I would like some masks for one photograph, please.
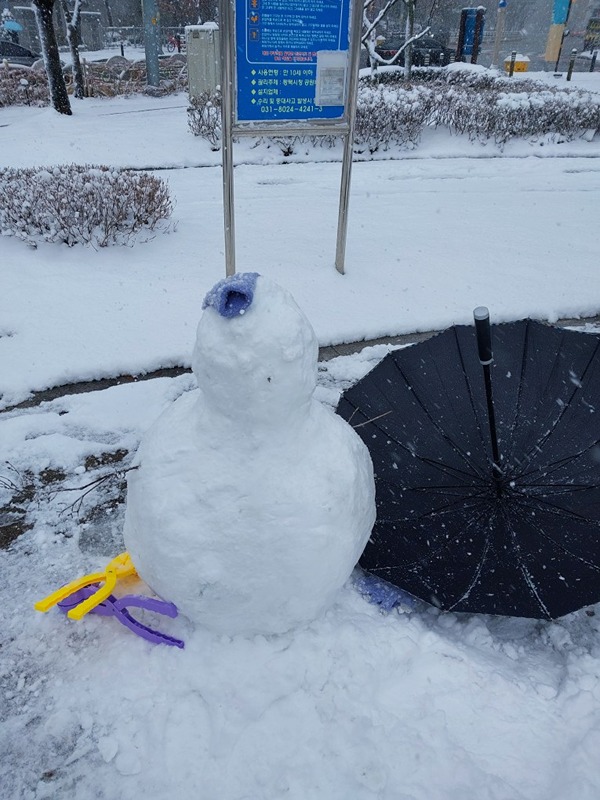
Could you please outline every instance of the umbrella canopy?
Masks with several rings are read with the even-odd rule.
[[[439,607],[448,610],[553,619],[600,600],[600,337],[525,320],[491,327],[491,341],[477,340],[474,327],[456,326],[426,341],[388,354],[369,374],[343,395],[336,411],[355,428],[369,448],[375,467],[378,515],[373,533],[360,561],[362,568]]]

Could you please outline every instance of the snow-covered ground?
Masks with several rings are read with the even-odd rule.
[[[194,385],[192,376],[182,375],[65,397],[0,416],[0,484],[15,484],[1,495],[13,495],[15,520],[25,508],[30,529],[1,554],[0,784],[6,800],[126,800],[200,797],[218,800],[460,800],[598,800],[600,796],[600,606],[552,623],[449,614],[419,605],[383,615],[349,583],[324,618],[286,635],[229,638],[194,628],[182,618],[151,623],[187,642],[185,650],[149,645],[110,619],[89,616],[79,623],[33,612],[33,602],[75,576],[100,568],[122,549],[121,479],[115,474],[81,501],[83,490],[66,492],[129,463],[141,436],[163,408]],[[324,344],[467,323],[474,305],[488,304],[496,321],[529,315],[549,319],[600,313],[597,231],[600,141],[512,143],[502,151],[436,132],[409,153],[392,152],[354,164],[346,276],[333,268],[339,175],[338,150],[302,154],[283,165],[277,148],[236,145],[238,268],[262,272],[291,290]],[[63,163],[105,163],[161,170],[176,201],[176,229],[132,248],[91,249],[41,245],[35,250],[12,238],[0,239],[0,379],[4,406],[24,400],[30,392],[70,381],[146,371],[162,366],[188,365],[203,295],[224,273],[219,156],[186,131],[186,97],[81,102],[69,120],[46,109],[0,108],[0,166]],[[340,392],[368,371],[388,350],[382,345],[322,364],[317,397],[334,407]]]
[[[56,609],[43,616],[33,611],[33,602],[75,576],[100,568],[122,548],[123,509],[113,505],[118,478],[88,496],[79,511],[70,507],[84,492],[56,492],[56,487],[83,486],[114,467],[98,468],[94,458],[135,450],[139,436],[165,406],[194,383],[190,375],[174,379],[160,379],[64,398],[20,414],[6,414],[1,423],[1,461],[9,460],[19,473],[4,466],[4,474],[18,484],[27,482],[27,470],[46,471],[49,480],[29,514],[33,528],[2,555],[0,680],[5,697],[0,708],[0,779],[7,799],[157,800],[194,797],[227,800],[348,800],[559,800],[600,798],[600,605],[594,617],[582,611],[554,623],[444,613],[419,605],[383,615],[349,583],[324,618],[283,636],[227,637],[192,628],[184,619],[148,618],[146,622],[186,641],[186,650],[147,644],[110,619],[89,616],[80,622],[67,622]],[[335,405],[340,390],[368,371],[387,350],[382,346],[323,364],[317,398]],[[148,592],[136,582],[121,591]],[[61,472],[69,475],[64,482],[51,482]]]

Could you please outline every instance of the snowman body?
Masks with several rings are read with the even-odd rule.
[[[371,460],[365,445],[348,424],[312,397],[316,383],[317,343],[309,323],[288,293],[262,276],[241,276],[219,283],[201,318],[192,364],[200,387],[180,397],[157,421],[141,441],[136,469],[129,474],[125,542],[140,575],[158,595],[175,603],[183,614],[204,626],[225,634],[281,633],[318,617],[330,604],[358,561],[372,528],[375,516],[374,484]],[[229,295],[242,313],[222,315],[217,307],[225,307]]]

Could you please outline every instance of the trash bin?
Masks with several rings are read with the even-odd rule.
[[[530,60],[527,56],[521,54],[517,54],[514,65],[514,72],[527,72]],[[511,55],[504,59],[504,69],[506,73],[510,73]]]

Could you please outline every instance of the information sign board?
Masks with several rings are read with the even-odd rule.
[[[236,68],[236,94],[235,121],[263,123],[343,118],[345,111],[349,62],[349,18],[350,0],[313,0],[309,3],[296,0],[235,0]]]

